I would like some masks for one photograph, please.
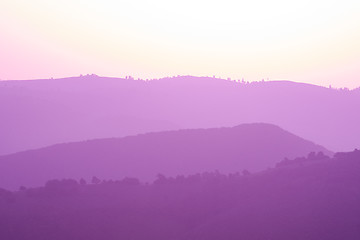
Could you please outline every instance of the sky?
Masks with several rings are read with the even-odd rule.
[[[122,77],[130,75],[136,78],[157,78],[180,75],[213,76],[251,81],[268,80],[289,80],[326,86],[355,88],[360,86],[360,0],[303,0],[299,1],[283,0],[213,1],[209,0],[76,0],[0,0],[0,79],[8,80],[67,77],[83,74],[94,74],[112,77]]]

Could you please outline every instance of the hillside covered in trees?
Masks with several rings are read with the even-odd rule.
[[[274,124],[304,138],[319,144],[334,151],[350,151],[357,147],[360,140],[359,122],[360,90],[342,90],[286,81],[257,82],[251,83],[241,82],[209,77],[180,76],[148,81],[101,77],[93,75],[79,77],[25,81],[0,81],[0,110],[1,114],[0,135],[0,155],[49,146],[54,144],[102,138],[122,137],[142,133],[171,130],[201,128],[230,127],[244,123],[264,122]]]
[[[301,138],[274,125],[261,123],[244,124],[229,128],[195,129],[151,133],[122,138],[104,139],[55,145],[46,148],[22,152],[6,156],[0,156],[0,187],[13,190],[22,185],[29,187],[40,186],[47,180],[57,178],[90,178],[95,175],[103,179],[117,179],[127,177],[137,177],[142,181],[153,181],[157,173],[162,173],[169,176],[194,174],[200,172],[217,170],[224,173],[247,170],[251,172],[263,170],[274,166],[277,161],[286,157],[293,158],[300,156],[305,156],[309,153],[321,151],[328,155],[332,153],[323,147]]]
[[[127,178],[118,181],[93,178],[91,182],[68,179],[48,181],[44,187],[25,189],[13,192],[0,189],[0,239],[14,240],[31,239],[41,240],[102,239],[114,240],[119,239],[135,240],[146,239],[200,240],[237,239],[258,240],[262,239],[285,240],[292,239],[305,240],[336,240],[341,239],[360,240],[360,150],[347,153],[338,153],[331,158],[321,153],[312,153],[305,157],[292,160],[286,159],[273,168],[254,174],[245,171],[241,173],[223,174],[216,172],[207,172],[185,176],[177,176],[167,177],[160,174],[152,184],[145,184],[134,178]]]

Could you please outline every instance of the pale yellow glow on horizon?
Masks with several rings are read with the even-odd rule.
[[[325,86],[329,85],[352,88],[360,86],[360,42],[360,2],[352,0],[336,1],[315,0],[291,1],[287,0],[223,1],[184,0],[180,1],[158,0],[127,0],[123,1],[107,0],[65,0],[61,1],[43,0],[0,0],[0,28],[2,36],[0,40],[0,63],[4,66],[0,70],[0,79],[20,79],[58,77],[92,73],[109,76],[124,76],[129,75],[142,78],[155,78],[176,75],[220,76],[226,78],[254,80],[268,79],[283,79],[306,82]]]

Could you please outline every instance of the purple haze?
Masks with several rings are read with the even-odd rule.
[[[125,177],[136,177],[143,181],[152,181],[159,172],[168,176],[195,174],[201,172],[218,170],[224,173],[247,170],[251,172],[263,170],[274,166],[276,162],[286,157],[291,158],[299,156],[305,156],[309,153],[322,151],[326,154],[332,153],[322,147],[300,138],[273,125],[260,124],[246,124],[230,128],[183,130],[144,134],[116,139],[103,139],[73,143],[67,143],[36,150],[27,151],[0,157],[0,187],[15,189],[22,185],[27,186],[39,186],[49,179],[60,178],[90,179],[94,176],[104,179],[117,179]]]
[[[48,181],[44,187],[11,192],[0,189],[0,239],[15,240],[45,240],[49,239],[62,240],[84,239],[89,240],[105,239],[110,240],[124,239],[139,240],[147,239],[156,240],[216,240],[220,239],[235,240],[241,239],[252,240],[272,239],[277,240],[297,239],[302,240],[358,240],[360,236],[360,193],[359,189],[360,175],[360,150],[349,153],[339,153],[332,159],[321,154],[310,154],[308,158],[301,158],[290,161],[284,165],[255,174],[223,174],[216,172],[208,172],[188,176],[168,177],[161,176],[152,184],[141,184],[138,180],[128,178],[118,181],[104,181],[100,183],[88,184],[70,179]]]
[[[360,239],[360,150],[354,150],[360,146],[360,89],[349,91],[283,81],[243,83],[214,78],[186,76],[149,81],[136,81],[130,78],[120,79],[89,75],[75,78],[25,81],[4,81],[0,83],[0,240],[95,240],[99,239],[154,240],[239,240],[289,240],[356,240]]]
[[[82,77],[51,80],[17,81],[0,82],[0,108],[1,116],[0,133],[0,155],[52,145],[58,143],[80,141],[99,138],[120,137],[141,133],[188,128],[207,128],[233,126],[243,123],[262,122],[275,124],[297,135],[322,145],[333,151],[349,151],[357,147],[360,141],[360,114],[357,110],[360,106],[360,90],[349,91],[330,89],[307,84],[288,82],[263,82],[247,84],[211,78],[180,77],[150,81],[138,81],[127,79],[104,78],[90,75]]]

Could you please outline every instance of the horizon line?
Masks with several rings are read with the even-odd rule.
[[[130,75],[124,77],[112,76],[101,76],[93,73],[91,74],[80,74],[76,76],[60,77],[41,78],[25,79],[1,79],[0,77],[0,82],[11,81],[35,81],[56,80],[69,79],[74,78],[95,77],[99,78],[118,79],[126,80],[141,81],[152,81],[168,79],[175,78],[187,77],[200,78],[207,78],[217,80],[229,81],[244,84],[264,83],[265,82],[271,83],[272,82],[288,82],[292,83],[310,85],[329,89],[340,90],[347,90],[352,91],[360,88],[360,84],[358,87],[351,88],[345,87],[332,87],[332,85],[325,86],[312,83],[297,81],[286,79],[274,79],[264,78],[260,80],[248,80],[248,81],[244,78],[239,79],[230,77],[224,78],[215,75],[211,76],[206,76],[184,75],[178,75],[168,76],[157,78],[145,78],[147,79],[140,78],[136,78]]]

